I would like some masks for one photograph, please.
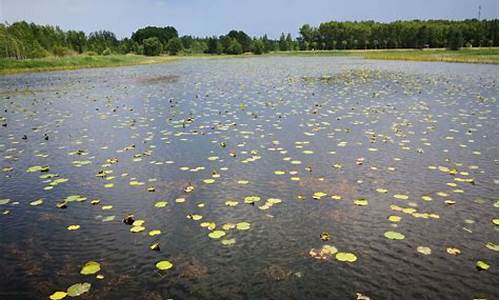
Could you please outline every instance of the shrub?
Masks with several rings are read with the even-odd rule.
[[[107,56],[111,54],[112,54],[111,50],[110,48],[106,48],[102,53],[103,56]]]
[[[29,57],[32,58],[41,58],[49,56],[51,54],[48,51],[40,47],[36,47],[38,48],[33,49],[30,54]]]
[[[60,46],[55,46],[52,50],[53,54],[56,56],[61,57],[65,56],[69,54],[69,50],[67,48]]]
[[[183,49],[183,45],[181,39],[177,38],[173,38],[169,40],[166,47],[169,54],[171,55],[175,55],[180,51]]]
[[[98,54],[94,51],[88,51],[84,53],[88,56],[95,56]]]
[[[162,49],[162,45],[158,38],[154,37],[152,37],[144,40],[143,41],[143,49],[144,55],[151,56],[157,56],[161,53]]]

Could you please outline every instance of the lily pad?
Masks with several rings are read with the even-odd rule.
[[[156,263],[156,268],[160,270],[168,270],[172,268],[173,266],[173,265],[170,261],[166,260],[164,260]]]
[[[417,248],[417,252],[418,252],[425,255],[430,255],[432,252],[431,248],[424,246],[418,246]]]
[[[57,291],[55,292],[49,296],[49,299],[54,300],[58,300],[62,299],[66,297],[67,293],[63,291]]]
[[[405,238],[406,237],[402,234],[398,232],[392,231],[388,231],[384,233],[384,236],[389,239],[394,240],[401,240]]]
[[[246,222],[241,222],[236,224],[236,229],[241,230],[246,230],[250,229],[250,223]]]
[[[80,225],[76,224],[72,225],[67,226],[67,230],[71,231],[78,230],[80,227]]]
[[[157,208],[163,208],[167,206],[168,204],[168,202],[164,201],[159,201],[157,202],[153,205]]]
[[[161,230],[153,230],[149,232],[148,235],[151,236],[155,236],[161,234]]]
[[[224,239],[220,242],[224,245],[226,245],[226,246],[235,244],[236,240],[237,239],[231,238],[233,239]]]
[[[354,201],[355,206],[356,205],[361,206],[367,206],[368,204],[368,200],[361,198]]]
[[[85,283],[78,283],[74,284],[69,287],[68,286],[67,292],[66,290],[68,296],[73,297],[79,296],[89,291],[91,287],[91,284],[87,282],[83,282]]]
[[[101,269],[99,263],[94,261],[90,261],[86,263],[85,263],[80,272],[80,274],[85,275],[89,275],[97,273]]]
[[[485,261],[481,260],[479,261],[477,261],[476,266],[477,269],[481,271],[484,270],[488,270],[490,267],[489,263]]]
[[[131,232],[136,233],[141,232],[145,230],[145,227],[143,226],[132,226],[130,229]]]
[[[388,217],[388,220],[392,222],[400,222],[401,218],[400,216],[399,216],[392,215]]]
[[[499,246],[496,244],[489,242],[485,245],[488,249],[489,249],[493,251],[494,251],[498,252],[499,250]]]
[[[260,201],[261,198],[258,196],[248,196],[244,198],[244,202],[248,204],[252,204],[256,202]]]
[[[38,199],[29,203],[31,204],[29,205],[34,206],[38,206],[44,203],[43,199]]]
[[[346,252],[338,252],[335,256],[336,260],[344,262],[355,262],[357,259],[356,255],[352,253]]]
[[[219,230],[215,230],[211,232],[207,235],[211,238],[214,239],[218,239],[226,235],[226,232]]]

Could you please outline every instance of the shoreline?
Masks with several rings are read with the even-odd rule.
[[[319,56],[358,57],[368,59],[404,61],[416,61],[483,64],[498,64],[498,48],[473,48],[454,51],[443,49],[426,49],[422,50],[408,49],[397,49],[349,50],[294,51],[280,51],[258,55],[253,54],[227,55],[200,54],[169,56],[148,56],[125,54],[121,55],[97,56],[80,55],[61,57],[51,57],[36,59],[17,60],[7,59],[0,59],[0,75],[10,75],[24,73],[48,72],[92,68],[117,67],[150,64],[157,64],[168,63],[184,59],[222,59],[233,58],[287,56],[299,56],[308,57]]]

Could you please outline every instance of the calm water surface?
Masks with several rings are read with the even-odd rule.
[[[438,63],[374,61],[351,58],[265,58],[185,60],[169,64],[8,76],[0,78],[0,168],[0,299],[47,299],[54,291],[64,291],[74,283],[89,282],[92,288],[79,299],[356,299],[357,292],[373,299],[498,299],[498,226],[493,223],[498,220],[498,66]],[[310,249],[320,250],[325,244],[355,255],[356,262],[341,262],[330,254],[319,260],[309,255]],[[132,233],[122,219],[129,214],[144,222],[145,231]],[[101,270],[95,275],[80,275],[81,266],[89,261],[100,262]],[[175,267],[164,272],[155,268],[156,262],[168,259]],[[390,240],[383,235],[389,230],[405,235],[403,240]],[[227,233],[219,239],[209,238],[209,226]],[[69,201],[64,209],[56,205],[72,194],[85,201]],[[49,166],[48,172],[26,172],[32,166]],[[489,270],[478,271],[475,264],[480,260],[489,263]],[[250,223],[248,231],[229,227],[240,222]],[[252,205],[244,202],[247,196],[261,197]],[[417,247],[429,247],[429,256],[417,251]],[[152,243],[160,244],[160,252],[148,249]],[[458,248],[460,255],[448,254],[447,248]],[[320,240],[321,232],[329,232],[329,241]],[[268,198],[281,199],[281,203],[269,204]],[[160,200],[169,203],[164,207],[154,207]],[[80,225],[79,230],[67,230],[68,225]],[[162,234],[149,236],[151,230],[160,230]]]

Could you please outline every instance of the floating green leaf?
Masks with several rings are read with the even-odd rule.
[[[161,230],[153,230],[149,232],[148,235],[151,236],[155,236],[161,234]]]
[[[432,252],[431,248],[424,246],[418,246],[417,248],[417,252],[418,252],[425,255],[430,255]]]
[[[388,231],[384,233],[384,236],[389,239],[396,240],[401,240],[405,238],[406,237],[402,234],[398,232],[392,231]]]
[[[89,275],[97,273],[101,269],[99,263],[94,261],[90,261],[86,263],[85,263],[80,272],[80,274],[85,275]]]
[[[156,268],[160,270],[168,270],[172,268],[173,266],[173,265],[170,261],[166,260],[164,260],[156,263]]]
[[[58,300],[62,299],[66,297],[67,293],[63,291],[57,291],[55,292],[49,296],[49,299],[54,300]]]
[[[222,244],[228,246],[226,245],[231,245],[235,244],[236,240],[237,239],[231,238],[233,239],[223,239],[221,242]]]
[[[361,206],[367,206],[368,204],[368,200],[361,198],[354,201],[355,206],[356,205]]]
[[[246,230],[250,229],[250,223],[246,222],[241,222],[236,224],[236,229],[241,230]]]
[[[72,225],[67,226],[67,230],[71,231],[78,230],[80,227],[80,225],[76,224]]]
[[[31,204],[29,205],[34,206],[38,206],[44,203],[43,199],[38,199],[29,203]]]
[[[481,271],[484,270],[488,270],[490,267],[489,263],[485,261],[481,260],[479,261],[477,261],[476,266],[477,269]]]
[[[335,256],[336,260],[344,262],[355,262],[357,259],[356,255],[352,253],[346,252],[338,252]]]
[[[130,229],[131,232],[136,233],[141,232],[145,230],[145,227],[141,226],[132,226]]]
[[[89,291],[91,287],[91,284],[87,282],[83,282],[85,283],[78,283],[74,284],[69,287],[68,286],[67,292],[66,290],[68,296],[73,297],[79,296]]]
[[[494,251],[498,252],[499,250],[499,246],[496,244],[489,242],[485,245],[488,249],[489,249],[493,251]]]
[[[156,202],[154,206],[157,208],[162,208],[167,206],[168,204],[168,202],[164,201],[159,201],[157,202]]]
[[[218,239],[226,235],[227,234],[223,231],[219,230],[215,230],[213,231],[208,234],[209,237],[214,239]]]

